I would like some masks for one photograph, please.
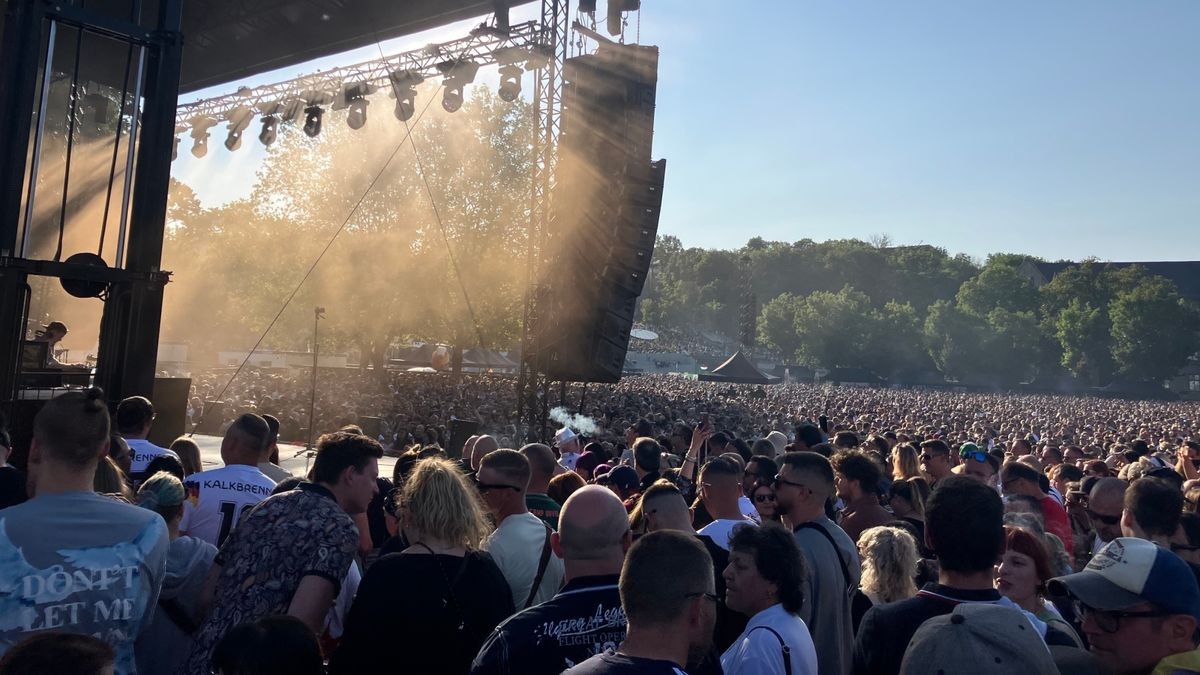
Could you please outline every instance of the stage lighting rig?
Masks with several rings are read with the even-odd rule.
[[[241,147],[242,137],[243,132],[248,128],[253,118],[253,113],[250,109],[242,107],[237,109],[230,113],[227,119],[227,137],[224,144],[228,151],[235,151]]]
[[[498,91],[498,95],[503,101],[510,102],[517,100],[521,91],[521,82],[522,70],[519,66],[513,65],[499,67],[500,78],[501,77]]]
[[[367,115],[366,111],[369,101],[366,97],[375,92],[375,88],[366,82],[344,85],[338,102],[333,107],[334,111],[347,107],[347,124],[353,130],[361,129],[365,125]]]
[[[194,142],[191,152],[194,157],[199,158],[206,156],[208,149],[207,144],[210,136],[209,131],[213,126],[217,124],[217,120],[210,117],[204,117],[191,120],[192,127],[190,135]]]
[[[416,92],[415,87],[423,82],[424,78],[419,73],[409,70],[398,69],[389,74],[389,78],[392,85],[391,95],[396,98],[396,104],[393,115],[400,121],[405,122],[412,118],[415,112],[415,102]]]
[[[306,117],[304,127],[303,127],[305,134],[311,138],[317,137],[320,133],[322,129],[322,121],[324,110],[318,105],[312,105],[305,108],[304,112]]]
[[[261,143],[265,146],[270,146],[277,140],[278,132],[279,118],[274,115],[268,115],[261,119],[262,125],[262,129],[258,137]]]
[[[437,64],[437,68],[444,76],[444,90],[442,104],[443,109],[450,113],[458,111],[464,102],[463,88],[473,82],[479,69],[479,64],[471,60],[460,60],[458,61],[448,61]]]
[[[526,49],[518,47],[505,47],[494,51],[493,56],[499,65],[500,82],[498,92],[499,97],[506,102],[513,102],[519,97],[521,89],[522,68],[518,64],[528,62],[531,53]]]

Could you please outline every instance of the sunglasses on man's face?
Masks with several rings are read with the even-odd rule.
[[[931,461],[935,458],[944,457],[949,456],[942,453],[932,454],[926,453],[922,453],[919,457],[920,461],[927,463]]]
[[[1097,513],[1088,508],[1086,512],[1090,519],[1099,521],[1107,525],[1113,526],[1119,524],[1121,517],[1120,515],[1105,515]]]
[[[765,493],[763,494],[755,495],[755,502],[761,503],[768,502],[772,502],[776,501],[776,495],[772,493]]]

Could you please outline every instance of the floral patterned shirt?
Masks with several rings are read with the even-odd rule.
[[[212,650],[223,635],[233,627],[265,616],[285,613],[302,578],[311,574],[327,579],[333,584],[336,593],[357,550],[359,534],[351,518],[341,508],[327,489],[317,484],[303,483],[297,489],[270,497],[262,502],[239,523],[222,546],[213,564],[221,567],[212,612],[198,632],[184,672],[190,675],[209,675]]]

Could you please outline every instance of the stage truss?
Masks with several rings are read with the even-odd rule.
[[[538,326],[550,327],[548,319],[542,316],[539,299],[543,294],[536,272],[547,267],[546,253],[540,244],[546,240],[559,136],[564,63],[571,47],[569,0],[542,0],[540,20],[513,25],[505,31],[483,23],[464,38],[253,88],[243,88],[234,93],[178,106],[176,118],[177,144],[183,134],[206,139],[210,129],[221,123],[241,134],[256,117],[276,116],[281,123],[302,120],[307,106],[327,106],[335,110],[347,107],[348,97],[397,87],[400,79],[413,83],[446,76],[457,62],[470,61],[480,67],[518,65],[534,75],[532,106],[535,117],[527,252],[528,284],[523,310],[520,368],[517,379],[518,415],[527,437],[547,440],[550,384],[543,371]],[[575,44],[576,51],[583,51],[583,36]]]

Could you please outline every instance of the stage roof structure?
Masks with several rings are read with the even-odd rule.
[[[188,0],[183,5],[181,32],[185,36],[179,91],[183,95],[203,88],[236,82],[266,71],[282,68],[464,20],[493,14],[498,8],[526,5],[532,0]],[[91,0],[87,7],[119,19],[128,19],[130,0]],[[159,8],[157,0],[143,0],[142,16],[153,17]],[[0,0],[0,23],[9,1]]]

